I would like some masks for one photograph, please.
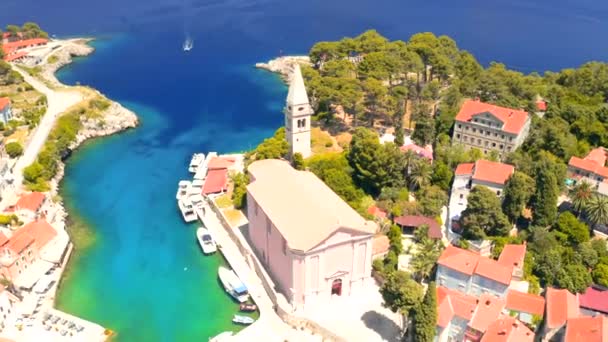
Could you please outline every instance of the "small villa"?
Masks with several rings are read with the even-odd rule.
[[[5,212],[9,213],[13,213],[22,219],[27,221],[34,220],[42,214],[41,210],[43,206],[46,202],[46,195],[41,192],[33,192],[29,193],[22,194],[14,205],[8,207]]]
[[[373,246],[373,236],[377,229],[377,224],[362,217],[311,172],[294,170],[285,160],[262,160],[252,163],[248,169],[252,181],[247,188],[247,210],[249,222],[248,236],[258,257],[273,279],[277,288],[296,309],[303,309],[312,304],[322,304],[328,301],[334,296],[351,296],[371,281],[371,262]]]
[[[583,180],[597,187],[608,179],[608,167],[605,166],[607,158],[606,151],[603,147],[599,147],[592,150],[583,158],[572,156],[569,161],[568,166],[568,176],[571,182],[574,183]]]
[[[14,60],[16,55],[22,53],[20,50],[27,48],[39,46],[46,45],[49,39],[41,38],[33,38],[31,39],[23,39],[12,41],[2,44],[2,48],[4,51],[5,56],[3,60],[8,61]],[[22,57],[27,54],[20,56]]]
[[[0,97],[0,120],[5,124],[6,124],[11,120],[13,116],[12,111],[10,99],[7,97]]]
[[[464,163],[457,166],[451,191],[449,205],[449,220],[448,225],[454,231],[458,231],[457,226],[457,222],[460,218],[461,214],[466,208],[468,203],[467,198],[472,188],[479,185],[484,186],[493,191],[500,197],[508,180],[515,170],[514,166],[507,164],[485,160],[479,160],[474,163]]]

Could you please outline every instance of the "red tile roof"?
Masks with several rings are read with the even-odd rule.
[[[526,253],[526,243],[518,245],[511,244],[505,245],[497,261],[502,265],[516,267],[523,267]]]
[[[428,145],[424,147],[422,147],[418,145],[412,143],[412,144],[405,145],[400,147],[400,150],[403,152],[410,150],[412,151],[419,156],[429,159],[431,161],[433,161],[433,150],[431,145]]]
[[[378,255],[382,255],[388,252],[390,246],[390,242],[387,236],[385,235],[377,235],[379,236],[375,236],[372,242],[372,254],[373,256]]]
[[[384,219],[387,217],[387,213],[378,207],[376,206],[371,206],[367,209],[367,213],[374,216],[378,218]]]
[[[469,327],[479,332],[483,333],[486,331],[490,324],[497,320],[505,306],[505,301],[492,295],[486,294],[482,294],[479,299],[476,309],[471,320],[468,324]]]
[[[565,324],[568,319],[575,318],[580,316],[578,297],[565,289],[561,289],[547,288],[545,296],[546,296],[546,315],[547,327],[550,329],[558,328]]]
[[[227,169],[220,169],[212,170],[210,169],[207,174],[207,176],[202,190],[202,194],[208,195],[209,194],[218,193],[226,190],[228,181],[228,173]]]
[[[545,305],[545,301],[544,297],[538,295],[527,293],[509,289],[507,293],[506,302],[506,308],[510,310],[532,314],[544,316]]]
[[[25,225],[15,232],[10,238],[2,247],[8,249],[15,254],[18,254],[33,243],[40,249],[53,239],[57,234],[57,232],[49,223],[44,220],[36,220]]]
[[[440,286],[437,289],[437,294],[438,316],[437,325],[444,328],[447,327],[450,322],[455,316],[465,320],[470,320],[477,304],[477,299],[473,297],[454,290],[453,290]]]
[[[514,173],[514,168],[512,165],[489,161],[487,160],[478,160],[475,164],[472,178],[475,180],[488,182],[498,184],[504,185],[512,174]]]
[[[406,227],[413,227],[417,228],[422,225],[426,225],[429,227],[428,232],[428,237],[435,239],[441,239],[442,235],[441,228],[439,224],[435,219],[423,216],[407,215],[403,216],[395,217],[394,222],[399,225]]]
[[[589,152],[585,159],[594,161],[595,162],[601,166],[605,166],[607,158],[606,155],[605,149],[601,147],[593,149]]]
[[[473,163],[463,163],[458,165],[455,171],[455,175],[457,176],[462,175],[472,175],[475,164]]]
[[[236,159],[233,157],[212,157],[207,166],[209,170],[224,169],[226,169],[230,167],[234,164]]]
[[[593,150],[584,158],[574,157],[576,156],[571,157],[568,164],[571,168],[572,167],[580,169],[603,176],[604,177],[608,177],[608,168],[605,166],[607,158],[606,153],[604,149],[600,147]]]
[[[12,42],[2,44],[2,47],[4,51],[7,55],[12,53],[19,49],[31,46],[38,45],[46,44],[48,41],[48,39],[40,38],[33,38],[35,39],[30,39],[20,40]]]
[[[512,109],[498,106],[473,100],[466,100],[463,104],[455,119],[456,121],[465,122],[470,122],[477,114],[489,113],[498,119],[503,122],[503,131],[514,134],[519,134],[522,130],[529,117],[527,112],[520,110]]]
[[[8,239],[4,233],[0,232],[0,246],[4,245],[9,239]]]
[[[584,293],[579,295],[579,301],[580,307],[591,310],[603,313],[608,314],[608,290],[602,290],[598,288],[588,287]]]
[[[43,203],[45,199],[46,195],[40,192],[33,192],[26,194],[22,195],[14,206],[18,210],[29,210],[35,212],[39,210]]]
[[[34,243],[34,237],[22,228],[16,232],[3,247],[9,249],[13,253],[17,255],[22,251],[28,246]]]
[[[4,110],[6,106],[10,105],[10,99],[7,97],[0,97],[0,110]]]
[[[532,342],[534,339],[534,333],[524,324],[515,318],[504,316],[490,324],[487,329],[480,342]]]
[[[536,104],[537,110],[542,111],[546,111],[547,107],[547,103],[546,102],[541,100],[542,101],[537,101]]]
[[[439,258],[437,262],[438,264],[449,268],[468,275],[472,275],[474,272],[478,262],[480,255],[467,250],[461,249],[452,245],[448,245],[448,246],[442,253]]]
[[[595,317],[581,317],[568,319],[565,333],[564,342],[608,342],[608,318],[602,315],[599,315]]]
[[[28,53],[23,51],[19,52],[7,55],[4,57],[4,61],[9,62],[11,62],[19,59],[23,57],[28,55]]]
[[[480,257],[476,268],[474,273],[489,279],[493,280],[502,284],[509,285],[511,281],[512,275],[512,266],[505,266],[492,259]]]

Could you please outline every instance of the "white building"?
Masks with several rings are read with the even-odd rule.
[[[311,155],[311,116],[314,112],[309,102],[299,64],[296,64],[292,75],[285,107],[284,109],[285,119],[286,138],[289,144],[289,153],[291,157],[296,153],[300,153],[305,159]]]

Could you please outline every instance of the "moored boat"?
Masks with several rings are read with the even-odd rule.
[[[246,316],[238,315],[234,315],[232,322],[237,324],[248,325],[252,324],[255,320],[253,318]]]
[[[176,195],[176,199],[178,200],[187,195],[188,189],[191,185],[191,182],[186,180],[180,180],[178,184],[178,189]]]
[[[189,223],[197,220],[197,216],[194,210],[194,208],[190,202],[187,198],[181,198],[178,202],[178,206],[182,214],[182,216],[185,222]]]
[[[196,233],[197,239],[201,248],[206,255],[215,253],[217,250],[217,246],[210,233],[206,228],[202,227],[198,228]]]
[[[198,169],[205,161],[205,155],[202,153],[194,153],[192,157],[189,167],[189,172],[194,173],[196,173]]]
[[[241,303],[246,302],[249,298],[248,290],[243,282],[239,278],[233,270],[230,270],[220,265],[218,272],[219,277],[226,291],[235,299]]]
[[[241,303],[239,309],[243,312],[253,312],[257,310],[257,306],[255,304],[247,303]]]

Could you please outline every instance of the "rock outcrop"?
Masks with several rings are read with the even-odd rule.
[[[310,58],[307,56],[284,56],[273,59],[266,63],[256,63],[256,67],[280,74],[285,81],[289,80],[295,64],[297,63],[301,64],[310,65]]]

